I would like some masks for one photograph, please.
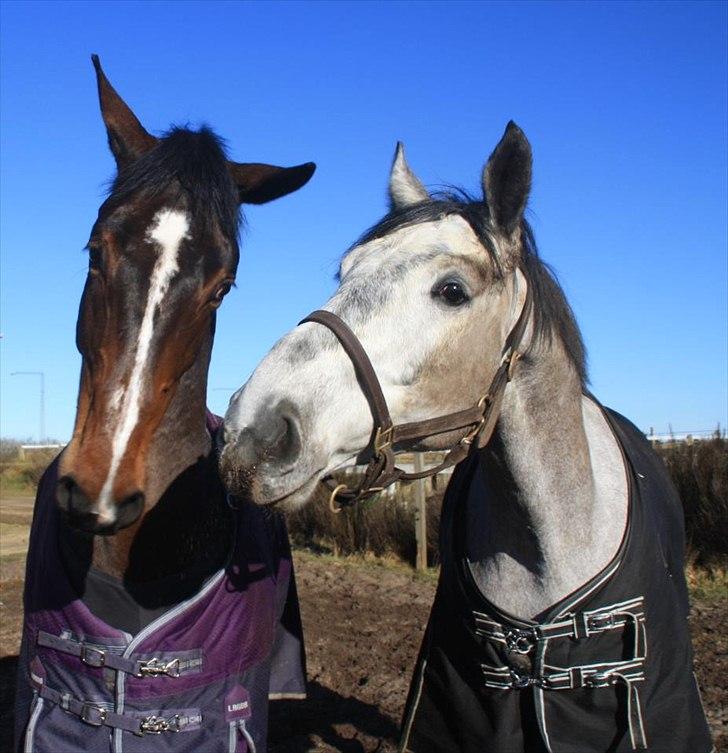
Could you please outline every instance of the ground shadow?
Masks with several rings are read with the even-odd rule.
[[[7,656],[0,659],[0,753],[11,753],[13,749],[14,725],[14,708],[16,676],[18,661],[18,656]]]
[[[269,722],[269,753],[306,753],[312,749],[315,737],[342,753],[362,753],[366,750],[379,750],[384,743],[389,743],[387,749],[394,748],[398,738],[398,726],[375,706],[352,697],[345,697],[314,681],[307,684],[307,698],[303,700],[280,700],[271,702]],[[375,748],[371,747],[371,737],[380,742]],[[361,737],[370,738],[369,744],[365,747]],[[344,725],[345,729],[336,730],[333,725]]]

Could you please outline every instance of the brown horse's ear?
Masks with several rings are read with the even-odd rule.
[[[98,56],[94,54],[91,57],[96,73],[101,112],[107,131],[109,146],[116,160],[119,171],[132,163],[142,155],[150,150],[158,143],[157,139],[148,133],[128,106],[118,94],[107,79],[102,69]]]
[[[297,190],[307,183],[316,169],[316,165],[311,162],[292,167],[286,168],[260,163],[243,163],[227,162],[232,177],[238,188],[239,198],[240,203],[257,204],[263,204],[286,195]]]

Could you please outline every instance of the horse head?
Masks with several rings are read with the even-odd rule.
[[[100,208],[88,242],[89,266],[78,318],[76,343],[83,359],[74,434],[61,459],[57,501],[74,526],[95,533],[113,533],[136,522],[145,510],[150,510],[176,475],[209,451],[210,440],[205,428],[205,389],[217,309],[235,281],[239,257],[238,234],[240,203],[265,203],[296,190],[308,181],[316,167],[311,163],[288,168],[256,163],[229,162],[219,139],[207,127],[197,131],[176,127],[159,137],[149,134],[106,78],[97,56],[93,56],[101,110],[118,171],[109,195]]]
[[[394,431],[395,450],[453,449],[460,441],[473,441],[472,417],[463,427],[445,420],[436,428],[430,419],[445,414],[460,414],[486,401],[490,384],[503,366],[504,346],[516,328],[524,351],[541,333],[526,304],[529,291],[540,300],[549,296],[543,285],[532,283],[528,267],[537,264],[529,228],[523,217],[531,185],[531,148],[521,129],[511,122],[483,169],[482,197],[476,200],[458,192],[431,196],[406,163],[403,148],[398,145],[389,180],[391,211],[347,251],[340,265],[338,289],[323,308],[346,323],[370,360],[394,425],[427,422],[435,431],[399,441]],[[258,503],[282,502],[295,507],[308,499],[319,480],[353,458],[365,461],[381,439],[373,419],[371,378],[362,378],[360,359],[355,364],[332,332],[319,322],[306,322],[283,337],[259,365],[245,386],[234,395],[225,418],[226,429],[222,465],[229,486],[246,491]],[[528,357],[508,365],[508,377],[526,367]]]

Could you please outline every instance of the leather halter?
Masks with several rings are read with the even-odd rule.
[[[532,304],[532,299],[529,285],[519,318],[506,338],[500,364],[486,392],[476,405],[464,410],[425,420],[394,425],[379,381],[367,353],[354,333],[340,317],[326,310],[315,310],[299,323],[319,323],[333,332],[352,361],[361,388],[368,402],[373,419],[373,431],[368,447],[371,457],[360,482],[352,488],[338,482],[330,475],[322,480],[332,490],[329,503],[332,510],[337,513],[345,506],[382,491],[388,486],[398,481],[412,481],[432,476],[462,461],[469,453],[472,446],[479,448],[486,446],[492,436],[499,414],[506,385],[510,381],[515,363],[523,355],[518,349],[526,328]],[[447,454],[440,464],[420,472],[408,473],[396,466],[394,445],[403,441],[422,440],[436,435],[468,428],[467,433]]]

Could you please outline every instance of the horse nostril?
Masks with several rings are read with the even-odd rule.
[[[87,515],[92,505],[92,504],[81,488],[72,476],[63,476],[58,480],[56,488],[56,495],[57,501],[61,510],[67,513],[77,515]]]
[[[144,507],[145,497],[142,492],[138,491],[129,495],[120,502],[117,507],[116,530],[127,527],[135,522],[140,516]]]
[[[270,448],[270,452],[277,460],[290,463],[294,462],[298,458],[301,449],[300,432],[298,426],[298,422],[294,416],[282,414],[279,419],[279,431]]]
[[[72,477],[68,476],[64,476],[58,479],[56,487],[56,499],[61,510],[65,512],[69,512],[73,490],[76,484]]]

